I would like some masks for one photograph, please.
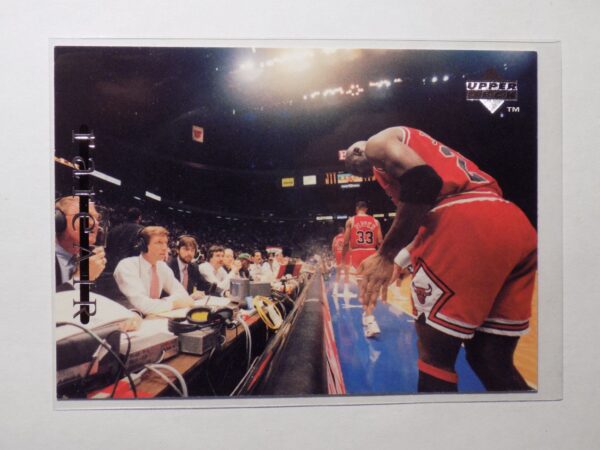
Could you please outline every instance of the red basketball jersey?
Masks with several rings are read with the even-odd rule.
[[[420,156],[428,165],[432,167],[441,178],[443,183],[437,202],[446,197],[466,192],[477,192],[495,194],[502,197],[502,192],[496,180],[458,152],[435,140],[422,131],[407,127],[402,127],[402,142],[408,146]],[[383,170],[374,167],[374,177],[390,197],[395,204],[399,203],[400,189],[398,181],[390,176]]]
[[[333,238],[332,245],[332,252],[336,255],[341,255],[343,250],[344,234],[345,233],[341,233],[337,235]]]
[[[353,217],[349,244],[351,249],[376,249],[377,245],[377,240],[379,225],[378,221],[370,215],[361,214]]]

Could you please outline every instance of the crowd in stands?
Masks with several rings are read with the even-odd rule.
[[[283,272],[280,268],[300,267],[302,260],[325,269],[330,258],[330,242],[333,231],[331,223],[294,221],[237,219],[184,213],[167,209],[125,207],[91,204],[90,211],[94,224],[89,240],[94,252],[89,261],[90,280],[95,281],[94,292],[134,307],[146,315],[189,306],[202,295],[230,296],[231,279],[244,278],[259,282],[275,282]],[[55,259],[57,291],[75,289],[79,277],[78,248],[80,223],[73,219],[79,214],[79,203],[76,197],[64,197],[56,201],[56,255]]]

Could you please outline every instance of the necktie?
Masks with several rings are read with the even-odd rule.
[[[187,290],[188,286],[188,266],[186,265],[183,270],[183,285],[186,290]]]
[[[159,281],[157,269],[156,265],[152,265],[152,270],[150,288],[150,297],[153,299],[158,299],[160,295],[159,286]]]

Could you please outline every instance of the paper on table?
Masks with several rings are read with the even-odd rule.
[[[224,307],[230,304],[230,299],[223,297],[207,296],[194,302],[194,306],[211,307]],[[165,318],[185,318],[189,308],[181,308],[179,309],[158,313],[154,316]]]
[[[195,306],[201,306],[214,307],[212,306],[220,307],[224,307],[229,305],[230,301],[228,298],[224,297],[206,296],[208,297],[195,301]]]
[[[106,297],[95,293],[90,293],[90,300],[96,301],[96,314],[92,315],[88,324],[84,325],[79,322],[77,318],[73,318],[73,315],[76,311],[73,305],[74,296],[78,296],[78,291],[66,291],[54,294],[54,316],[56,322],[73,322],[83,326],[89,330],[108,324],[121,322],[136,316],[134,312],[128,310],[121,305]],[[65,325],[57,328],[55,334],[56,341],[84,332],[77,327]]]

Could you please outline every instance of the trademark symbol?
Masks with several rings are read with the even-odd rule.
[[[520,112],[520,107],[517,106],[517,107],[508,106],[507,109],[508,112],[511,113],[516,113]]]

